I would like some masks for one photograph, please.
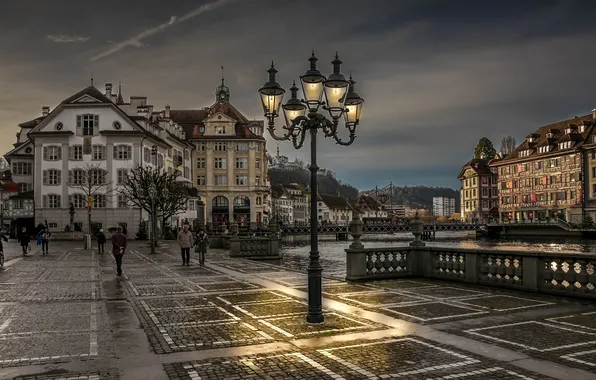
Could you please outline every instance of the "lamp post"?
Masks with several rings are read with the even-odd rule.
[[[156,242],[156,206],[155,199],[157,196],[157,191],[154,183],[151,183],[149,187],[148,194],[151,200],[152,220],[151,246],[151,254],[155,254]]]
[[[273,138],[280,141],[291,140],[295,149],[299,149],[303,146],[307,132],[309,132],[311,141],[311,162],[309,168],[311,175],[310,185],[311,191],[311,246],[308,269],[308,313],[306,319],[308,323],[324,323],[324,317],[322,311],[322,269],[318,250],[317,189],[317,170],[316,150],[317,134],[320,129],[325,137],[333,137],[337,144],[346,146],[354,143],[356,127],[359,123],[363,103],[363,99],[354,91],[354,82],[351,77],[348,81],[340,72],[341,62],[336,54],[335,58],[332,62],[334,72],[327,78],[320,73],[316,66],[318,60],[313,52],[309,59],[310,67],[300,78],[304,99],[298,99],[298,89],[294,83],[290,89],[292,97],[282,106],[282,102],[285,91],[276,81],[275,77],[277,72],[273,63],[268,71],[270,80],[259,91],[265,116],[268,120],[268,130]],[[280,106],[283,110],[286,124],[282,127],[283,133],[280,137],[275,132],[275,119],[280,115]],[[349,133],[349,141],[344,141],[338,137],[338,126],[343,115],[345,122],[345,126]],[[319,112],[320,108],[328,112],[329,118]]]

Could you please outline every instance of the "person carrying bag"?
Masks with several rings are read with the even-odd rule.
[[[209,243],[209,239],[207,234],[204,232],[203,228],[200,228],[195,241],[195,250],[199,255],[199,262],[201,266],[204,266],[205,261],[205,257]]]

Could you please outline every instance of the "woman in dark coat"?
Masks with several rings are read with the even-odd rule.
[[[25,256],[26,256],[30,241],[30,237],[25,227],[23,227],[18,235],[18,240],[22,248],[23,254]]]

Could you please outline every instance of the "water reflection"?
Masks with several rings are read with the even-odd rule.
[[[437,246],[441,247],[475,249],[481,250],[485,249],[509,251],[536,251],[547,252],[590,253],[596,252],[596,240],[590,240],[578,238],[550,237],[539,237],[527,238],[513,237],[497,239],[477,238],[468,232],[437,232],[437,240],[425,242],[429,246]],[[350,241],[323,240],[318,243],[322,264],[327,274],[345,275],[345,249],[349,247]],[[306,270],[308,263],[308,258],[310,247],[307,242],[303,246],[283,246],[282,251],[282,265],[297,269]],[[381,247],[406,246],[413,236],[409,233],[391,235],[391,240],[387,241],[387,235],[364,235],[363,245],[367,248]]]

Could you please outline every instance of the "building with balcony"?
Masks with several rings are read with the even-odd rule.
[[[589,199],[595,199],[596,169],[590,169],[596,166],[593,150],[596,146],[592,137],[596,112],[591,114],[543,126],[526,137],[525,141],[503,160],[490,164],[498,170],[499,180],[498,192],[500,203],[500,218],[501,222],[528,223],[557,220],[561,219],[571,223],[581,223],[586,212],[589,212]],[[596,207],[592,212],[596,212]]]
[[[463,166],[459,173],[458,178],[462,184],[460,192],[461,198],[461,220],[466,222],[485,221],[491,217],[498,218],[498,205],[499,207],[497,185],[498,181],[497,170],[489,165],[489,160],[485,159],[472,159]],[[499,161],[497,159],[492,161]]]
[[[171,110],[168,106],[163,115],[182,127],[188,140],[193,145],[192,156],[192,176],[205,204],[206,221],[209,226],[225,224],[233,220],[242,226],[250,226],[254,228],[261,223],[267,223],[269,189],[266,155],[266,141],[263,136],[264,128],[264,121],[250,121],[230,103],[230,89],[223,83],[215,89],[216,101],[212,106],[193,110]]]

